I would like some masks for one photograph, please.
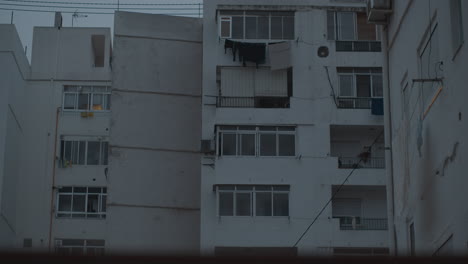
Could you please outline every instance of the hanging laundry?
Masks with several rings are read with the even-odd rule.
[[[233,61],[236,61],[236,55],[238,55],[239,61],[243,62],[243,66],[246,66],[246,62],[252,62],[256,63],[256,65],[265,63],[266,55],[266,44],[262,43],[247,43],[235,41],[230,40],[226,39],[224,44],[225,52],[226,54],[227,49],[231,49],[233,57]]]

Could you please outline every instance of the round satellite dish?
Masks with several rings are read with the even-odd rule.
[[[317,56],[318,54],[318,56],[324,58],[322,57],[327,57],[329,55],[329,51],[328,47],[324,46],[322,46],[318,48]]]

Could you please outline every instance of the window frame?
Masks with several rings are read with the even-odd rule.
[[[246,40],[251,40],[249,41],[258,40],[279,41],[294,40],[296,36],[295,27],[296,23],[295,18],[295,13],[297,12],[291,10],[287,11],[270,11],[248,10],[223,10],[219,11],[228,13],[231,11],[238,12],[242,12],[242,14],[220,14],[218,21],[218,34],[219,38],[223,39]],[[251,12],[257,12],[255,11],[268,13],[268,39],[258,38],[258,18],[264,16],[249,14]],[[257,17],[257,27],[256,38],[247,38],[246,33],[246,17]],[[242,38],[233,38],[232,34],[233,24],[233,17],[242,17],[243,23]],[[272,17],[281,17],[281,38],[276,39],[272,39]],[[284,18],[287,17],[292,17],[294,22],[292,30],[293,30],[292,38],[284,38],[285,27]],[[229,37],[223,37],[221,34],[222,20],[227,18],[231,19],[230,20],[230,32]],[[284,15],[278,15],[274,13],[284,13]],[[287,15],[287,13],[292,13],[292,15]]]
[[[92,254],[95,256],[101,256],[105,254],[105,240],[103,239],[80,239],[60,238],[56,238],[55,241],[55,245],[54,249],[56,254],[60,254],[59,249],[67,249],[67,255],[73,255],[72,249],[75,248],[79,248],[83,250],[83,255],[89,255],[88,250],[89,249],[101,249],[99,254]],[[63,245],[64,240],[65,241],[71,241],[69,240],[82,241],[82,245]],[[90,241],[97,241],[102,242],[102,246],[94,245],[88,245]]]
[[[264,217],[268,217],[283,218],[291,216],[290,209],[290,185],[217,185],[215,189],[216,193],[216,217],[237,217],[241,218]],[[257,199],[256,193],[270,193],[270,198],[271,204],[270,215],[257,215],[257,207],[256,203]],[[288,215],[285,216],[275,215],[274,210],[275,206],[274,201],[274,194],[287,194],[288,201],[287,206]],[[249,193],[250,195],[250,215],[237,215],[237,195],[238,193],[242,194]],[[220,215],[220,193],[232,193],[233,195],[232,215]],[[220,189],[220,186],[229,186],[233,188],[230,190],[224,190]],[[288,190],[275,190],[275,187],[286,187]],[[239,190],[237,189],[242,186],[244,186],[252,188],[248,190],[244,189]],[[257,190],[258,187],[269,187],[269,190],[261,189]]]
[[[105,219],[107,213],[107,203],[106,205],[103,212],[103,196],[107,202],[107,187],[99,187],[101,186],[94,187],[86,186],[88,187],[78,186],[62,186],[57,189],[56,195],[55,218],[66,219]],[[81,196],[85,195],[85,211],[74,211],[73,208],[74,196]],[[98,195],[98,212],[88,212],[88,200],[90,195]],[[70,211],[60,211],[60,196],[71,196],[70,205]],[[88,188],[99,188],[101,189],[99,193],[95,192],[90,192]],[[76,191],[74,190],[78,188],[86,188],[85,192]],[[71,188],[71,191],[68,192],[64,191],[60,191],[64,188]],[[96,217],[88,217],[91,215],[96,215]]]
[[[277,157],[281,158],[290,157],[297,157],[298,144],[297,141],[297,126],[289,125],[291,126],[271,126],[276,128],[273,130],[261,130],[260,128],[270,126],[245,125],[249,127],[255,128],[251,130],[246,129],[242,129],[243,125],[234,125],[235,129],[223,129],[223,125],[216,125],[216,135],[219,140],[217,140],[219,147],[217,147],[217,152],[216,154],[218,158],[223,157],[262,157],[266,158]],[[261,155],[261,135],[275,135],[275,155]],[[280,135],[294,135],[294,155],[280,155]],[[254,145],[255,150],[253,155],[242,155],[242,135],[251,135],[255,135],[254,140],[255,140]],[[236,150],[234,155],[224,155],[224,134],[234,134],[236,139],[235,148]],[[289,128],[292,130],[279,130],[282,128]]]
[[[338,98],[383,98],[383,83],[382,84],[382,96],[375,96],[374,93],[374,82],[372,77],[375,76],[381,76],[383,82],[383,72],[373,72],[378,69],[383,70],[380,68],[363,68],[355,67],[351,68],[351,72],[339,72],[339,66],[337,69],[339,92]],[[358,97],[357,94],[357,78],[356,78],[358,75],[363,76],[369,76],[370,80],[370,97]],[[351,76],[353,77],[352,83],[353,87],[351,88],[353,91],[353,95],[351,96],[345,96],[341,95],[341,88],[342,90],[341,80],[340,76],[346,76],[344,75]],[[367,73],[362,71],[367,70]]]
[[[61,139],[60,144],[60,161],[59,166],[62,165],[61,167],[82,166],[107,166],[109,162],[108,163],[109,140],[98,139],[66,138],[65,139]],[[98,155],[99,157],[98,164],[88,164],[88,150],[89,142],[99,142],[99,151]],[[84,154],[83,158],[84,164],[79,164],[67,163],[74,160],[74,155],[77,155],[79,161],[80,157],[80,145],[81,141],[85,143],[85,147]],[[73,142],[78,142],[78,147],[77,152],[73,152],[73,146],[71,151],[71,160],[65,160],[67,149],[67,144],[69,141],[73,145]],[[107,159],[103,160],[104,156],[104,151],[108,152],[107,153]],[[107,149],[103,149],[105,144],[107,144]]]
[[[110,108],[111,104],[110,102],[111,90],[111,86],[105,85],[100,86],[94,85],[64,85],[63,89],[62,102],[62,111],[67,112],[111,112]],[[88,94],[88,104],[87,109],[80,109],[79,102],[79,96],[84,94]],[[93,109],[94,101],[94,95],[102,95],[102,104],[103,106],[101,110],[97,109]],[[65,102],[67,95],[73,95],[75,96],[73,109],[65,108]],[[105,89],[104,93],[100,91],[95,91],[95,87],[97,89]],[[88,91],[81,91],[84,89],[91,89]],[[67,91],[67,89],[71,90],[73,89],[76,91]]]
[[[366,12],[344,11],[328,10],[327,13],[326,17],[327,33],[327,40],[336,41],[364,41],[362,42],[368,41],[366,42],[375,41],[381,41],[381,37],[379,33],[378,27],[375,26],[374,31],[375,29],[375,38],[374,40],[368,39],[359,39],[358,24],[358,22],[357,17],[358,13],[364,13]],[[342,39],[341,34],[342,30],[339,22],[341,22],[341,13],[353,13],[353,22],[354,38],[352,39]],[[329,36],[329,29],[328,22],[329,24],[328,17],[329,13],[333,14],[333,36]]]

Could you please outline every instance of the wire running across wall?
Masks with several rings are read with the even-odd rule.
[[[11,11],[29,12],[50,13],[60,12],[66,14],[84,14],[107,15],[113,15],[115,11],[135,11],[149,13],[155,13],[168,15],[202,17],[203,15],[203,3],[140,3],[121,3],[117,1],[113,3],[85,2],[36,1],[4,0],[0,0],[0,10]]]
[[[299,243],[304,237],[322,214],[338,193],[353,174],[355,170],[359,167],[359,165],[363,160],[363,158],[359,158],[361,159],[357,162],[357,166],[354,166],[354,167],[350,172],[345,179],[336,190],[332,195],[331,197],[325,204],[309,225],[301,235],[298,240],[294,243],[293,247],[296,247]],[[383,129],[369,147],[371,149],[378,141],[384,133]]]

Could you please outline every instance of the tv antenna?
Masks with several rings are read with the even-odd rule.
[[[88,15],[82,14],[81,14],[77,12],[79,10],[75,10],[75,11],[72,15],[72,28],[74,25],[74,19],[86,17],[88,17]]]

